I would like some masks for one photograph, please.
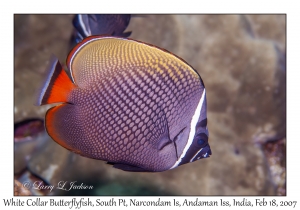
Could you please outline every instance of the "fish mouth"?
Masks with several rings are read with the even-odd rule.
[[[211,154],[212,156],[212,154],[209,144],[208,144],[201,150],[199,156],[200,154],[200,159],[204,158],[208,158]]]
[[[190,162],[193,162],[197,160],[207,158],[211,156],[209,155],[213,155],[212,154],[209,144],[208,144],[200,150],[191,160]]]

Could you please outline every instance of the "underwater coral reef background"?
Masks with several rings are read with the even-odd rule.
[[[62,181],[82,183],[94,189],[64,191],[59,189],[39,191],[30,189],[32,194],[73,195],[286,195],[286,181],[286,15],[137,15],[132,18],[126,31],[132,31],[131,38],[152,44],[165,49],[181,57],[198,71],[204,82],[207,92],[209,140],[212,151],[212,157],[181,166],[172,170],[158,173],[132,173],[114,169],[103,161],[90,159],[72,153],[55,143],[41,127],[41,121],[50,105],[40,107],[34,106],[36,91],[43,81],[46,67],[52,53],[64,64],[68,53],[71,49],[72,21],[73,15],[14,15],[14,118],[15,124],[14,175],[21,183],[27,180],[40,180],[46,185],[56,185]]]

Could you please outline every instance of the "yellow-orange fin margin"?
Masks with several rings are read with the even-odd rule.
[[[58,105],[49,109],[46,114],[45,121],[45,127],[47,132],[52,139],[58,144],[66,149],[70,151],[78,154],[83,156],[82,152],[79,150],[71,146],[70,142],[67,143],[66,139],[63,139],[62,135],[61,130],[57,130],[63,128],[63,125],[60,125],[58,121],[60,120],[59,118],[61,113],[65,111],[64,108],[65,110],[68,106],[72,106],[74,105],[66,104],[61,104],[59,105]]]

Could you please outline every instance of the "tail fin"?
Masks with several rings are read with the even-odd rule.
[[[41,88],[38,92],[37,98],[36,105],[42,105],[60,102],[67,102],[67,98],[71,90],[75,88],[76,87],[72,82],[68,76],[58,60],[55,56],[52,56],[47,71],[48,71],[47,76]]]

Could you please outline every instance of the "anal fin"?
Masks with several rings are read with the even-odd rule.
[[[47,111],[45,119],[45,124],[46,130],[50,137],[57,143],[63,147],[71,151],[81,155],[86,156],[81,151],[77,139],[82,139],[84,138],[82,129],[79,122],[76,117],[76,109],[75,105],[67,104],[66,103],[53,107]]]
[[[130,165],[118,163],[108,162],[106,163],[114,166],[113,167],[124,171],[137,172],[149,172],[151,171],[145,170],[145,169]]]

